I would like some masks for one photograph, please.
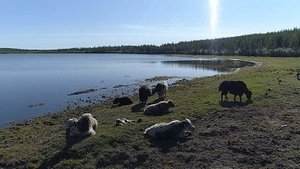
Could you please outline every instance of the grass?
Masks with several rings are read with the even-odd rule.
[[[181,168],[185,167],[192,168],[224,168],[228,167],[237,168],[299,168],[300,161],[300,99],[299,95],[300,89],[300,82],[296,77],[296,69],[300,69],[300,58],[246,57],[232,57],[232,58],[259,62],[263,64],[253,68],[248,67],[231,74],[196,79],[191,81],[183,81],[170,87],[167,98],[174,101],[176,106],[171,113],[161,116],[150,117],[144,116],[139,112],[131,112],[131,106],[116,107],[111,108],[111,100],[98,105],[64,111],[50,115],[36,118],[28,122],[16,125],[10,128],[0,129],[0,168]],[[190,118],[196,127],[193,136],[186,140],[152,142],[144,138],[142,134],[144,129],[155,123],[177,119],[181,120],[187,117]],[[69,148],[65,148],[65,125],[68,118],[77,117],[86,112],[92,113],[100,123],[96,131],[96,135],[85,139]],[[220,107],[220,94],[217,86],[224,80],[244,80],[253,93],[253,104],[237,106],[232,102]],[[133,120],[142,119],[141,123],[134,123],[114,128],[114,120],[122,117]],[[138,102],[137,96],[133,96],[134,104]],[[152,102],[158,97],[154,96],[147,102]],[[233,100],[233,95],[228,95],[230,100]]]

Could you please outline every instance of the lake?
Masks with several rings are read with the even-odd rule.
[[[137,92],[140,85],[144,84],[151,87],[159,81],[167,80],[170,84],[182,79],[191,79],[197,77],[212,76],[227,73],[240,67],[251,66],[252,63],[235,60],[211,59],[179,56],[163,55],[115,54],[4,54],[0,56],[0,127],[6,126],[9,122],[25,120],[34,117],[43,115],[52,112],[56,112],[66,108],[71,109],[81,106],[98,103],[112,97],[131,95]]]

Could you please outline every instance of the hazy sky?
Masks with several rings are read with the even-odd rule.
[[[300,0],[0,0],[0,47],[49,49],[54,48],[87,47],[109,45],[127,45],[154,44],[158,45],[163,43],[231,36],[253,33],[273,31],[297,27],[300,27]]]

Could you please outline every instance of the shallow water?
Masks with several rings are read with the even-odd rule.
[[[184,78],[189,79],[197,77],[211,76],[229,72],[240,66],[244,66],[241,62],[231,65],[226,62],[223,66],[219,59],[209,59],[189,57],[158,55],[141,55],[119,54],[9,54],[5,55],[0,55],[0,126],[4,127],[8,122],[24,120],[51,112],[55,112],[67,108],[72,108],[100,102],[108,98],[125,95],[130,95],[136,91],[142,83],[151,86],[158,82],[148,79],[158,76],[167,76],[173,78],[167,78],[168,82],[171,83]]]

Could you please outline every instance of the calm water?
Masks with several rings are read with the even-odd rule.
[[[213,59],[209,61],[198,58],[157,55],[136,55],[114,54],[17,54],[19,55],[10,54],[8,55],[0,55],[0,126],[3,127],[9,122],[23,120],[50,112],[55,112],[67,108],[72,108],[89,104],[98,103],[108,98],[124,95],[129,95],[137,91],[139,85],[144,84],[151,86],[157,81],[144,80],[158,76],[170,76],[174,78],[168,79],[169,83],[185,78],[190,79],[194,77],[211,76],[228,72],[230,67],[223,66],[219,59]],[[87,90],[89,88],[97,91],[78,95],[68,95],[75,92]],[[237,68],[234,64],[232,68]]]

